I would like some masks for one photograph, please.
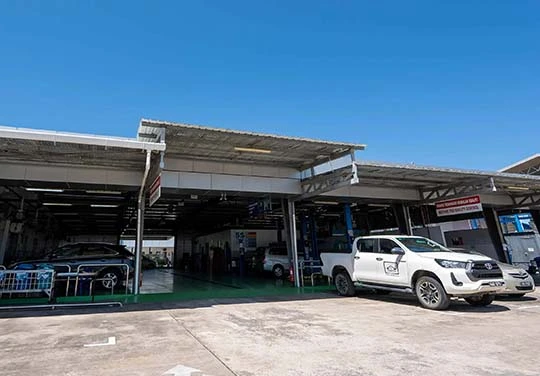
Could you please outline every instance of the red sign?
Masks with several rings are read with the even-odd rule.
[[[474,196],[459,198],[451,200],[444,201],[436,203],[436,211],[438,216],[444,216],[464,214],[474,212],[478,212],[483,210],[479,195]]]

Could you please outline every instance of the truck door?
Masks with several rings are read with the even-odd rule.
[[[392,249],[401,247],[391,239],[379,239],[379,253],[376,254],[377,266],[377,273],[378,279],[381,284],[408,286],[409,282],[409,278],[407,264],[407,254],[401,255],[392,254]]]
[[[354,257],[354,270],[353,277],[354,281],[360,281],[364,282],[376,280],[377,266],[378,261],[376,259],[378,255],[377,251],[378,247],[378,243],[377,239],[359,239],[356,244],[357,244]]]

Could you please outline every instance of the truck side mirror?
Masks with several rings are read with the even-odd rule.
[[[402,248],[398,247],[395,247],[391,249],[391,254],[398,255],[404,255],[405,253],[405,252]]]

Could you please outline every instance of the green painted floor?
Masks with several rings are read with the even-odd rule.
[[[226,275],[222,276],[213,276],[198,274],[182,273],[167,269],[156,269],[144,272],[141,294],[137,297],[133,295],[115,295],[105,294],[93,296],[93,301],[98,302],[117,301],[125,304],[138,303],[155,303],[228,298],[244,298],[299,295],[309,293],[329,292],[334,290],[333,286],[329,286],[325,280],[318,281],[318,285],[312,287],[310,281],[306,280],[307,287],[296,288],[287,280],[276,280],[270,277],[255,276],[243,277]],[[48,304],[48,298],[19,298],[7,299],[0,299],[0,306],[6,306],[36,304]],[[85,303],[92,302],[92,296],[79,296],[77,297],[58,297],[55,303]]]

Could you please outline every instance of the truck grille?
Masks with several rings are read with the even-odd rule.
[[[501,279],[503,276],[502,272],[499,266],[495,262],[491,261],[484,262],[472,262],[471,268],[469,276],[471,280],[494,279]]]
[[[507,273],[511,276],[515,278],[522,279],[526,279],[528,278],[528,274],[512,273]]]

